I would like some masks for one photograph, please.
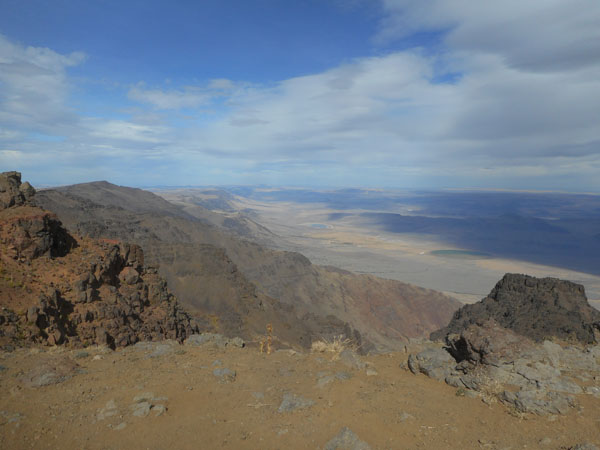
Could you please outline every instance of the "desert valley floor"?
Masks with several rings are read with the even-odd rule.
[[[256,200],[238,196],[229,201],[237,211],[252,211],[252,218],[275,234],[262,241],[267,245],[282,249],[301,252],[316,264],[336,266],[357,273],[368,273],[384,278],[394,279],[443,292],[465,303],[475,302],[486,296],[490,288],[505,272],[524,273],[540,277],[548,276],[573,281],[584,285],[590,303],[600,309],[600,277],[588,273],[512,259],[463,255],[435,255],[430,252],[457,248],[432,235],[388,232],[351,216],[360,214],[363,210],[337,210],[320,203],[309,203]],[[201,189],[168,189],[155,192],[175,204],[191,206],[199,200],[210,200],[212,196]],[[333,219],[336,213],[349,216]]]

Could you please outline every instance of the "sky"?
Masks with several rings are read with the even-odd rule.
[[[600,192],[600,2],[596,0],[505,0],[499,3],[476,0],[173,0],[169,1],[137,0],[0,0],[0,170],[19,170],[33,185],[46,186],[101,180],[129,186],[258,185],[320,187],[390,187],[408,189],[477,188]]]

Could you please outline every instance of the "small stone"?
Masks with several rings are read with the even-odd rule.
[[[370,368],[366,370],[366,375],[369,376],[377,376],[378,374],[379,373],[375,370]]]
[[[600,398],[600,387],[598,386],[589,386],[585,388],[585,393],[590,394],[598,398]]]
[[[360,440],[357,435],[348,428],[344,427],[338,434],[325,445],[324,450],[369,450],[372,448],[365,442]]]
[[[222,361],[218,360],[216,360],[212,362],[211,366],[215,367],[217,366],[221,366],[223,365]]]
[[[341,352],[339,356],[342,363],[351,368],[360,369],[364,369],[366,366],[366,362],[362,361],[356,352],[350,349],[346,349]]]
[[[335,380],[335,377],[330,375],[326,376],[325,376],[318,379],[316,387],[317,386],[318,388],[322,388],[331,383]]]
[[[145,392],[141,394],[134,397],[133,400],[134,403],[149,402],[150,402],[154,400],[154,394],[151,392]]]
[[[406,412],[402,412],[399,417],[399,420],[400,422],[404,422],[408,420],[413,420],[415,419],[414,416]]]
[[[118,411],[117,408],[115,401],[111,399],[106,403],[105,407],[99,410],[97,416],[97,420],[103,420],[109,417],[116,415]]]
[[[113,429],[118,431],[123,430],[126,426],[127,425],[126,422],[121,422],[115,427]]]
[[[581,443],[571,447],[571,450],[599,450],[597,446],[591,443]]]
[[[151,407],[151,411],[154,412],[155,416],[160,416],[166,412],[167,408],[163,405],[156,405]]]
[[[236,372],[227,368],[218,368],[213,370],[213,375],[218,378],[220,383],[227,383],[235,381],[236,377]]]
[[[151,407],[150,403],[143,401],[144,402],[137,403],[131,406],[132,412],[133,410],[133,415],[137,417],[145,417],[149,414]]]
[[[245,347],[245,343],[244,340],[239,337],[234,337],[236,338],[229,339],[228,345],[231,346],[241,348]]]
[[[103,358],[103,356],[101,355],[96,355],[91,359],[94,361],[102,360]]]
[[[343,371],[339,372],[338,371],[335,375],[336,378],[341,381],[345,381],[350,379],[354,376],[351,373]]]
[[[161,344],[156,346],[155,350],[149,355],[148,354],[148,358],[155,358],[169,354],[173,353],[174,352],[174,348],[170,345],[166,344]]]
[[[539,444],[543,446],[547,446],[552,445],[552,439],[548,437],[545,437],[539,441]]]
[[[74,358],[79,359],[81,359],[89,357],[91,355],[86,351],[79,351],[74,354]]]
[[[314,401],[300,397],[290,393],[286,393],[283,395],[283,399],[278,409],[278,413],[289,412],[309,408],[314,405]]]

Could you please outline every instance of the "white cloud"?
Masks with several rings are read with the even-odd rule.
[[[167,133],[168,129],[163,126],[156,126],[145,125],[123,120],[88,120],[87,124],[89,128],[89,136],[99,142],[109,141],[110,142],[116,142],[125,141],[131,144],[135,142],[140,143],[157,144],[163,141],[163,136]]]
[[[268,182],[367,185],[512,187],[577,188],[600,191],[600,128],[597,109],[600,104],[600,27],[600,3],[581,0],[567,2],[556,0],[493,3],[459,0],[455,2],[384,0],[387,15],[377,39],[390,41],[424,30],[441,32],[442,44],[436,53],[420,49],[392,52],[380,56],[359,58],[326,71],[263,85],[235,82],[222,78],[191,86],[137,84],[123,95],[136,105],[113,117],[81,117],[68,108],[69,83],[67,68],[82,61],[81,54],[61,55],[47,49],[27,49],[0,38],[0,97],[0,148],[15,150],[50,165],[54,159],[73,170],[79,166],[87,175],[93,166],[121,174],[124,183],[144,183],[142,178],[156,169],[154,183],[189,184],[241,182]],[[23,138],[31,129],[43,134],[57,129],[66,136],[65,142],[38,143]],[[42,152],[55,157],[38,157]]]
[[[68,55],[62,55],[46,48],[25,47],[11,42],[0,34],[0,126],[52,133],[60,133],[65,125],[75,122],[77,118],[67,104],[69,89],[66,76],[66,68],[72,66],[80,64],[85,60],[85,55],[80,52],[75,52]]]
[[[600,2],[592,0],[507,0],[500,2],[457,0],[451,2],[444,0],[423,0],[418,2],[406,0],[382,0],[387,13],[378,36],[379,40],[394,40],[418,31],[447,31],[444,41],[452,49],[499,55],[506,60],[507,65],[525,70],[540,71],[563,71],[598,65],[600,61]]]

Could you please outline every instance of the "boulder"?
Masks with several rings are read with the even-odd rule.
[[[422,373],[455,387],[477,392],[485,398],[492,396],[498,397],[503,403],[510,405],[520,412],[540,414],[564,414],[576,403],[573,394],[581,394],[585,391],[578,383],[583,380],[598,377],[600,373],[600,368],[595,360],[596,347],[586,349],[564,348],[557,344],[547,341],[540,344],[500,326],[494,320],[488,320],[478,324],[472,324],[459,334],[447,336],[447,348],[429,348],[417,354],[410,354],[408,361],[409,368],[414,374]],[[581,375],[584,370],[589,378]]]
[[[119,274],[119,280],[123,283],[128,285],[132,285],[137,283],[140,279],[140,275],[138,271],[132,267],[125,267]]]
[[[408,368],[415,374],[422,373],[439,381],[444,381],[445,379],[453,374],[456,363],[454,359],[445,349],[439,348],[429,348],[415,355],[411,354],[408,359]]]
[[[471,325],[457,334],[447,335],[446,340],[449,351],[457,362],[468,361],[477,364],[496,365],[516,359],[526,351],[534,351],[534,345],[531,340],[499,325],[493,320],[487,320],[477,324]]]
[[[18,214],[16,209],[10,214],[3,214],[9,211],[0,212],[0,242],[15,251],[13,257],[31,260],[42,256],[57,257],[64,256],[76,245],[75,241],[55,215],[37,208],[28,208]]]

